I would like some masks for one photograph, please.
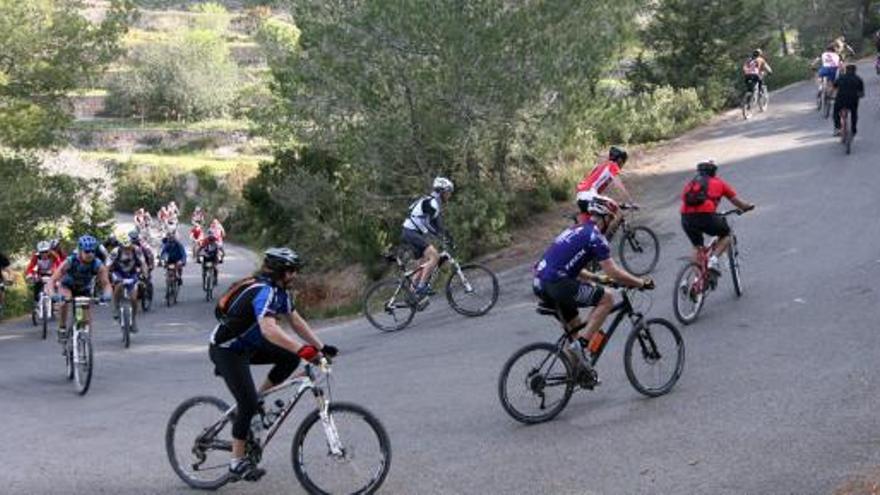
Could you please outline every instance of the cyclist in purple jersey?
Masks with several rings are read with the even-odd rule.
[[[655,283],[649,278],[637,278],[618,266],[610,256],[609,246],[603,234],[613,217],[612,205],[600,200],[591,202],[588,208],[590,218],[582,223],[564,230],[554,241],[535,266],[535,276],[533,282],[533,290],[545,306],[558,309],[568,330],[579,326],[578,307],[593,307],[584,330],[579,334],[569,335],[574,342],[583,348],[601,326],[614,306],[614,298],[611,291],[593,283],[601,277],[585,269],[591,261],[597,261],[605,275],[620,284],[636,288],[652,289]]]

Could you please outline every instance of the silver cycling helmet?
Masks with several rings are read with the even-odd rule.
[[[433,184],[433,190],[440,192],[454,192],[454,184],[450,179],[443,177],[438,176],[434,179]]]

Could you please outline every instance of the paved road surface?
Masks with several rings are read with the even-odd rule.
[[[629,385],[623,373],[619,335],[598,367],[605,384],[596,392],[576,394],[566,410],[549,424],[525,427],[506,416],[494,390],[501,365],[522,344],[556,338],[555,325],[533,312],[526,267],[503,274],[503,294],[496,309],[483,319],[466,319],[451,312],[440,297],[405,332],[381,335],[361,320],[322,330],[323,339],[344,349],[336,367],[336,396],[368,406],[383,420],[391,436],[395,456],[385,493],[738,494],[828,494],[848,476],[880,463],[878,291],[874,288],[880,276],[880,194],[880,131],[876,77],[868,74],[869,95],[863,103],[861,131],[849,158],[812,107],[812,86],[804,84],[773,95],[769,113],[746,122],[730,117],[672,143],[663,159],[640,173],[640,198],[657,212],[645,220],[661,234],[663,250],[651,315],[671,317],[671,281],[688,247],[678,225],[676,196],[696,160],[710,155],[721,161],[721,174],[760,208],[734,221],[742,243],[746,295],[737,301],[726,276],[707,302],[699,323],[683,329],[687,347],[686,370],[674,393],[655,400],[642,399]],[[0,416],[4,421],[1,493],[192,493],[173,474],[164,455],[163,434],[168,414],[185,397],[206,392],[228,397],[220,381],[212,376],[205,345],[212,324],[211,305],[200,301],[193,269],[188,270],[182,303],[171,310],[161,307],[141,320],[142,330],[125,351],[106,309],[97,319],[95,379],[88,395],[79,398],[64,377],[58,344],[40,341],[27,322],[0,325]],[[243,483],[223,488],[224,493],[302,493],[289,466],[291,422],[264,462],[269,473],[257,486]],[[240,250],[232,249],[220,285],[253,268],[253,260]]]

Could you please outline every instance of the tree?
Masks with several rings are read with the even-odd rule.
[[[469,220],[457,228],[471,232],[476,243],[490,243],[496,231],[503,234],[516,189],[543,187],[544,162],[554,151],[548,142],[575,134],[577,125],[573,119],[592,100],[598,81],[613,66],[630,35],[638,2],[626,0],[520,2],[485,0],[439,2],[428,0],[379,0],[368,2],[349,2],[342,0],[303,0],[290,3],[300,32],[298,49],[284,52],[282,57],[270,57],[276,106],[262,118],[262,129],[281,150],[303,142],[326,151],[349,167],[350,180],[343,181],[369,193],[375,199],[360,206],[365,214],[381,216],[389,235],[397,238],[398,220],[387,216],[389,199],[397,202],[396,215],[414,193],[423,190],[435,174],[446,173],[492,203],[487,215],[470,215],[472,203],[458,202],[461,218]]]
[[[98,24],[93,24],[80,14],[83,2],[76,0],[0,0],[0,145],[15,148],[31,148],[44,147],[58,143],[61,131],[66,127],[71,119],[66,96],[72,90],[88,86],[120,52],[120,38],[127,28],[134,11],[131,3],[126,0],[113,0],[103,20]]]
[[[680,88],[692,87],[697,89],[704,104],[717,110],[738,93],[740,75],[739,68],[744,60],[755,47],[764,46],[767,39],[767,29],[764,16],[755,15],[756,10],[761,8],[751,0],[661,0],[644,35],[644,44],[655,53],[654,63],[659,81]]]
[[[107,212],[85,206],[97,190],[93,184],[70,177],[49,174],[42,169],[40,161],[30,150],[53,146],[61,141],[61,133],[70,121],[66,95],[72,90],[89,85],[120,52],[120,39],[133,15],[133,5],[126,0],[112,0],[102,21],[95,25],[81,15],[83,3],[75,0],[36,0],[32,1],[0,0],[0,178],[0,250],[15,253],[30,248],[43,232],[72,224],[90,228],[107,221]]]
[[[182,119],[198,119],[222,115],[228,112],[234,100],[239,79],[238,67],[231,58],[227,45],[219,34],[209,30],[196,29],[186,31],[167,43],[145,45],[135,50],[132,56],[132,70],[118,75],[111,83],[109,104],[116,113],[127,115],[134,114],[147,118]]]

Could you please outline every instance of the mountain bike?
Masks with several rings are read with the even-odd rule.
[[[72,299],[64,299],[63,303],[73,303],[73,322],[68,324],[68,328],[63,334],[59,331],[59,340],[63,348],[62,353],[65,359],[67,380],[73,380],[79,395],[85,395],[89,389],[93,374],[94,356],[87,313],[92,302],[100,302],[100,299],[79,296]],[[57,296],[52,300],[62,301]]]
[[[676,279],[673,304],[676,317],[680,322],[686,325],[694,322],[702,309],[707,293],[717,287],[717,276],[708,269],[708,261],[718,241],[717,237],[712,239],[708,245],[699,248],[696,263],[690,259],[681,269]],[[727,251],[732,283],[736,296],[741,297],[743,289],[737,237],[731,228],[730,236],[731,240]],[[724,217],[743,214],[744,210],[734,209],[718,214]]]
[[[390,469],[391,449],[389,438],[381,422],[367,409],[352,403],[330,401],[330,363],[322,357],[318,364],[307,364],[303,372],[261,394],[261,403],[268,404],[270,396],[289,390],[293,395],[285,399],[276,398],[273,408],[266,412],[262,406],[259,414],[252,420],[252,429],[247,440],[246,454],[255,465],[259,463],[266,448],[305,393],[310,391],[316,402],[316,409],[306,415],[294,434],[291,450],[294,474],[305,489],[312,494],[337,493],[372,494],[381,487]],[[173,470],[186,484],[194,488],[214,490],[234,480],[228,472],[228,461],[232,447],[231,426],[237,409],[217,397],[197,396],[184,401],[172,414],[167,425],[165,437],[166,451]]]
[[[850,118],[850,110],[847,108],[841,108],[839,111],[840,126],[841,124],[840,133],[841,142],[845,147],[845,152],[847,155],[851,154],[851,150],[853,137]]]
[[[429,300],[427,296],[420,300],[416,292],[417,275],[422,269],[421,265],[407,271],[405,260],[398,254],[392,253],[385,256],[388,262],[396,265],[397,273],[396,277],[375,283],[366,292],[363,303],[363,312],[367,319],[373,326],[382,331],[391,332],[403,329],[412,321],[416,312],[424,310]],[[499,295],[499,285],[496,275],[488,268],[477,263],[460,264],[446,248],[440,254],[440,261],[429,278],[428,286],[433,288],[444,265],[451,266],[451,273],[445,283],[445,295],[450,306],[457,312],[465,316],[474,317],[486,315],[497,302]]]
[[[46,340],[48,332],[48,322],[53,316],[53,307],[51,299],[46,293],[45,288],[52,278],[48,276],[41,276],[42,288],[31,312],[33,326],[42,326],[42,339]]]
[[[131,295],[134,288],[138,282],[138,278],[128,278],[119,281],[123,288],[117,308],[118,312],[120,328],[122,333],[122,342],[125,348],[129,348],[130,344],[130,335],[133,331],[134,318],[133,311],[133,306],[131,300]]]
[[[586,321],[573,329],[567,329],[558,310],[539,303],[536,310],[539,314],[553,316],[563,326],[563,334],[555,343],[539,342],[527,345],[515,352],[503,366],[498,382],[499,399],[506,412],[516,420],[526,424],[534,424],[551,420],[566,407],[576,387],[592,390],[597,383],[595,366],[624,318],[629,320],[631,328],[624,345],[624,366],[629,383],[640,393],[649,397],[657,397],[670,392],[682,374],[685,356],[684,342],[677,328],[670,322],[661,318],[645,319],[644,315],[634,309],[631,299],[631,292],[638,289],[623,288],[620,301],[611,310],[615,317],[596,352],[585,356],[591,367],[587,369],[572,360],[566,349],[572,341],[571,336],[586,326]],[[616,283],[603,284],[620,289]]]
[[[218,275],[214,259],[206,259],[203,257],[201,261],[202,267],[202,286],[205,293],[205,300],[208,302],[212,301],[214,297],[214,290],[216,286]]]
[[[165,266],[165,282],[166,286],[165,295],[165,302],[167,307],[177,304],[178,300],[179,288],[178,272],[176,264],[169,264],[162,262]]]
[[[753,108],[757,108],[761,112],[765,111],[769,103],[769,92],[768,94],[766,83],[762,84],[755,84],[744,94],[741,105],[743,117],[746,121],[753,116]],[[755,91],[755,86],[758,86],[759,90]]]

